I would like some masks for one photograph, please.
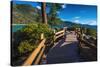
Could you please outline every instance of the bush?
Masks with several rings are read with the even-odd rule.
[[[88,35],[92,35],[90,36],[96,37],[97,35],[97,31],[94,29],[89,29],[88,27],[86,34]]]
[[[33,23],[35,24],[31,24],[27,25],[20,30],[15,33],[14,38],[15,38],[14,41],[15,39],[14,44],[17,44],[15,45],[18,50],[18,52],[23,54],[24,53],[28,52],[36,48],[38,45],[40,41],[41,32],[42,33],[44,33],[44,37],[46,38],[47,42],[53,40],[53,34],[54,36],[52,29],[50,29],[48,25],[37,23]]]
[[[19,52],[21,53],[25,53],[31,51],[37,47],[32,45],[26,40],[24,41],[22,41],[18,47]]]

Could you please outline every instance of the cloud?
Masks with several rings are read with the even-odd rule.
[[[66,9],[66,5],[64,3],[61,7],[64,9],[65,7]]]
[[[75,17],[73,18],[75,19],[79,19],[81,17],[77,16]]]
[[[97,21],[95,20],[91,20],[87,22],[89,23],[87,24],[92,25],[97,25]]]
[[[61,18],[62,21],[67,21],[67,19]]]
[[[41,9],[41,7],[40,6],[36,6],[37,9]]]
[[[85,20],[87,21],[82,21],[81,24],[85,24],[92,25],[97,25],[97,21],[95,20]]]
[[[74,20],[75,23],[80,23],[80,21],[78,20]]]

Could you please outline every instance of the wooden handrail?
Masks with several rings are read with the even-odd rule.
[[[23,66],[27,66],[32,64],[36,64],[34,65],[39,64],[40,61],[42,56],[43,56],[44,51],[46,46],[45,46],[44,42],[45,44],[46,39],[44,38],[44,34],[42,32],[41,37],[42,41],[41,42],[38,46],[31,54],[30,56],[29,54],[29,56],[22,65]],[[60,31],[56,33],[55,33],[54,37],[55,35],[55,39],[60,38],[58,37],[64,36],[65,30],[62,30]]]
[[[77,36],[80,42],[83,43],[87,44],[87,46],[90,46],[92,48],[97,48],[96,45],[85,40],[82,35],[84,33],[79,32],[81,31],[76,30],[77,34]]]
[[[61,34],[55,37],[55,39],[57,39],[62,36],[64,36],[64,33]]]
[[[92,48],[97,48],[95,44],[93,43],[88,42],[88,41],[83,38],[82,34],[78,34],[78,36],[79,42],[84,43],[88,46],[90,46]]]
[[[39,64],[39,62],[43,54],[45,49],[45,45],[44,45],[38,57],[36,58],[38,58],[34,63],[35,65]]]
[[[40,51],[42,47],[43,48],[45,46],[44,44],[46,40],[47,39],[43,39],[39,45],[32,53],[23,64],[22,66],[24,66],[31,65],[37,56],[39,52],[40,52],[40,53],[39,57],[42,56],[44,49],[43,49],[41,53]],[[35,62],[37,64],[40,59],[41,58],[37,58],[39,59]]]
[[[89,46],[93,48],[98,48],[94,45],[96,44],[90,43],[87,41],[83,39],[84,40],[80,40],[85,43]]]
[[[59,38],[60,37],[64,36],[65,30],[61,30],[61,31],[55,33],[54,38],[55,40]]]
[[[40,61],[43,55],[45,48],[46,47],[44,43],[45,43],[46,39],[44,38],[44,34],[42,32],[41,37],[42,41],[41,42],[38,46],[29,56],[22,65],[23,66],[27,66],[32,64],[36,64],[34,65],[39,64]],[[55,35],[55,39],[60,38],[58,37],[64,36],[65,30],[62,30],[60,31],[56,33],[55,33],[54,37]]]
[[[54,34],[57,35],[65,32],[64,31],[64,30],[62,30],[56,33]]]

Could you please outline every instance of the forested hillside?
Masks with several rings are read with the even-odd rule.
[[[33,5],[25,4],[13,4],[12,7],[12,20],[13,24],[22,24],[35,23],[39,23],[43,22],[42,19],[43,18],[42,15],[41,9],[39,9],[35,7],[31,6]],[[47,17],[48,21],[47,19],[49,25],[57,25],[62,22],[60,18],[57,18],[57,13],[55,12],[59,9],[57,8],[51,8],[51,10],[47,13]],[[53,6],[51,7],[55,6],[56,7],[55,5],[49,4],[47,5],[50,5],[46,7],[50,7]],[[58,8],[60,6],[57,5]],[[52,9],[54,10],[56,11],[52,11]],[[39,4],[40,4],[40,3],[39,2]],[[52,21],[53,21],[53,22],[52,23]]]
[[[13,6],[12,13],[13,23],[16,24],[21,24],[34,23],[37,21],[37,22],[41,22],[41,18],[42,20],[41,15],[40,13],[41,13],[39,9],[35,8],[30,5],[26,4],[14,4]]]
[[[63,24],[63,26],[74,27],[82,27],[86,28],[95,29],[96,31],[97,27],[98,26],[94,25],[82,24],[78,24],[73,22],[68,21],[64,21]]]

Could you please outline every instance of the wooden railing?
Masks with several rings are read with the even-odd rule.
[[[64,29],[60,31],[55,33],[54,37],[54,41],[59,38],[65,35],[65,29]]]
[[[41,34],[41,40],[42,40],[38,46],[31,54],[30,56],[29,54],[29,56],[22,65],[22,66],[26,66],[34,64],[35,65],[39,64],[41,60],[42,56],[43,57],[46,46],[45,43],[46,39],[44,38],[44,34]],[[65,32],[65,29],[64,29],[60,31],[55,33],[54,37],[54,41],[55,40],[63,36],[64,36]]]
[[[77,36],[79,43],[79,51],[81,56],[85,59],[89,61],[96,61],[97,59],[97,39],[93,37],[93,39],[90,38],[92,37],[88,37],[82,30],[83,29],[77,29],[76,34],[77,32]],[[86,31],[85,30],[85,32],[86,32]],[[83,34],[84,34],[84,35],[83,36]]]
[[[42,40],[39,45],[31,54],[22,65],[23,66],[31,65],[34,64],[34,65],[39,64],[40,61],[42,56],[43,56],[45,48],[45,43],[46,39],[43,39]],[[42,37],[43,38],[43,34]]]
[[[78,28],[76,31],[78,40],[79,40],[80,45],[82,44],[80,43],[83,43],[90,47],[91,48],[97,48],[96,44],[95,43],[91,43],[85,39],[84,38],[83,34],[84,34],[83,30],[82,32],[81,29]],[[96,41],[96,40],[95,39],[95,41]],[[82,46],[80,46],[80,47],[81,47]]]
[[[96,44],[92,43],[91,43],[88,41],[84,39],[80,41],[85,44],[87,45],[85,46],[91,47],[89,48],[96,49],[97,48]]]

